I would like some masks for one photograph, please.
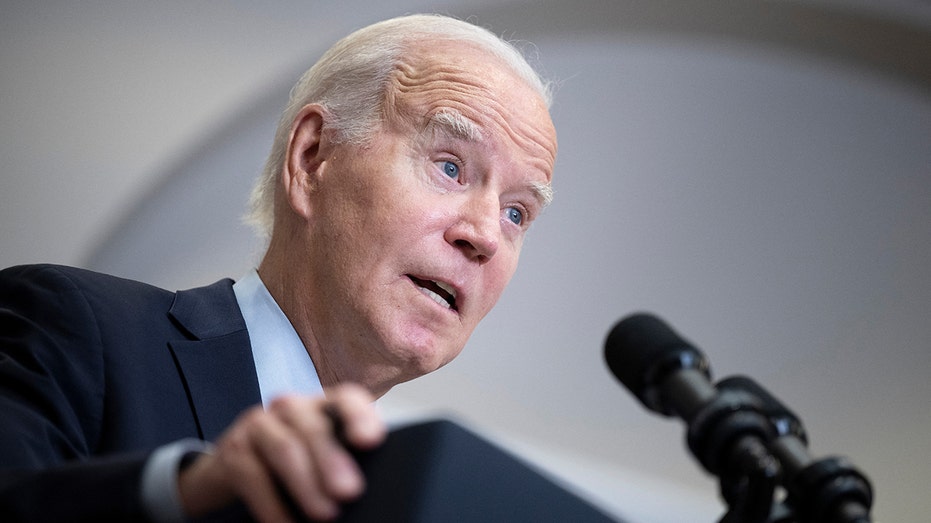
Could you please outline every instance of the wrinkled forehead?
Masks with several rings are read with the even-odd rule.
[[[392,85],[387,90],[386,110],[389,121],[396,119],[401,124],[421,130],[453,114],[453,125],[457,122],[466,124],[458,130],[473,140],[488,141],[503,139],[548,165],[545,170],[551,171],[556,156],[556,136],[545,102],[541,94],[518,75],[500,58],[472,43],[456,41],[442,41],[416,44],[401,59],[391,78]]]

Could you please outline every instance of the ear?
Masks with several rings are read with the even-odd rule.
[[[325,109],[317,104],[308,104],[300,110],[293,121],[282,172],[284,193],[292,210],[301,217],[308,219],[311,213],[310,196],[325,164],[322,145],[325,114]]]

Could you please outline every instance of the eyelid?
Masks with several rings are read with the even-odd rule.
[[[464,164],[464,161],[457,155],[452,153],[443,153],[439,155],[439,159],[436,161],[446,161],[454,163],[461,168]]]

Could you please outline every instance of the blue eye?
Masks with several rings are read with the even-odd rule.
[[[445,175],[452,179],[457,179],[460,173],[460,169],[458,165],[453,162],[449,161],[443,161],[442,164],[442,169]]]
[[[521,225],[523,222],[523,213],[518,209],[514,207],[510,207],[505,210],[506,216],[512,222],[517,225]]]

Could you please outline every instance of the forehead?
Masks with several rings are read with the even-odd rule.
[[[432,41],[414,45],[400,62],[392,78],[393,86],[389,90],[387,107],[406,123],[420,129],[437,122],[451,124],[446,126],[474,142],[482,142],[483,146],[503,148],[542,169],[549,182],[556,153],[556,136],[545,102],[540,94],[507,66],[503,60],[472,43],[452,41]],[[456,129],[455,122],[444,120],[444,114],[460,115],[460,120],[474,124],[472,129]]]

